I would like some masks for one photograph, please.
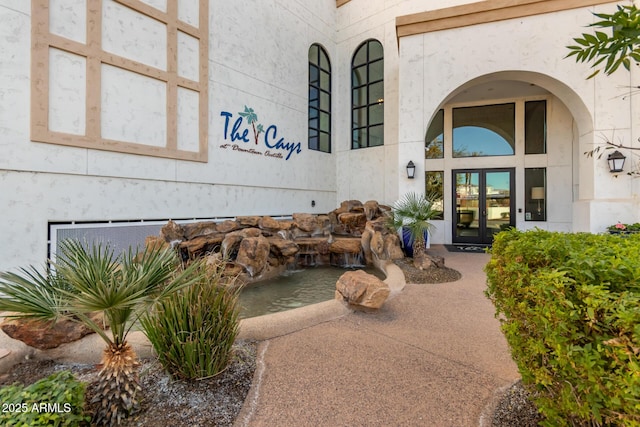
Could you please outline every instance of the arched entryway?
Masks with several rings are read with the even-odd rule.
[[[538,228],[562,231],[576,231],[581,229],[576,207],[581,199],[593,186],[591,182],[580,175],[583,147],[593,142],[592,120],[583,102],[561,82],[539,73],[521,72],[501,72],[473,79],[450,93],[432,116],[425,133],[425,191],[430,193],[436,190],[441,193],[442,223],[437,225],[440,235],[433,239],[451,243],[491,243],[493,235],[506,227],[515,226],[521,229]]]

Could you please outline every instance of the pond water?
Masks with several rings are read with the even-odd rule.
[[[289,271],[278,277],[249,285],[242,290],[239,300],[240,312],[240,318],[247,318],[284,311],[333,299],[335,298],[335,284],[339,277],[351,269],[335,267],[316,267]],[[372,267],[367,267],[361,269],[380,278],[386,278],[383,273]]]

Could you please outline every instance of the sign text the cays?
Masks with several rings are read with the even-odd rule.
[[[253,115],[253,110],[245,107],[245,111],[250,110],[252,115],[240,114],[240,117],[234,118],[232,113],[224,111],[221,112],[221,116],[225,118],[224,129],[224,139],[233,142],[240,142],[247,143],[254,142],[258,145],[260,133],[264,134],[262,140],[267,148],[277,150],[282,150],[286,152],[285,160],[289,160],[293,154],[300,154],[302,150],[301,142],[285,142],[284,138],[278,138],[278,133],[277,126],[272,124],[264,132],[261,124],[257,124],[257,116]],[[281,157],[272,155],[268,150],[265,154],[270,157]],[[251,135],[251,127],[253,130],[253,135]]]

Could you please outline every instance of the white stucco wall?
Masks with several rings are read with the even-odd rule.
[[[535,225],[554,230],[602,232],[606,226],[619,219],[611,214],[617,213],[622,221],[633,222],[640,220],[637,208],[637,184],[628,176],[615,177],[609,173],[605,160],[588,158],[582,154],[592,149],[605,136],[636,146],[638,119],[632,115],[638,97],[624,97],[637,72],[620,71],[612,76],[599,76],[591,80],[584,79],[591,73],[587,65],[577,65],[573,59],[563,59],[568,52],[566,48],[593,18],[591,11],[613,11],[613,5],[585,8],[404,37],[400,38],[400,70],[399,159],[421,158],[425,131],[433,114],[471,82],[485,79],[527,81],[549,91],[557,98],[549,110],[549,149],[546,162],[548,185],[548,222],[528,225],[519,217],[516,224],[523,229]],[[497,158],[495,166],[486,161],[482,167],[506,166]],[[518,165],[516,158],[510,162],[518,167],[532,167],[524,164]]]
[[[395,17],[469,3],[463,0],[352,0],[338,9],[334,0],[266,0],[248,5],[235,1],[209,0],[208,161],[204,163],[38,143],[30,141],[31,87],[31,3],[23,0],[0,0],[0,232],[6,244],[0,247],[0,270],[45,261],[48,222],[182,218],[331,211],[343,199],[378,200],[389,205],[408,190],[423,191],[423,179],[407,180],[405,165],[413,159],[418,179],[424,175],[424,133],[434,112],[455,97],[461,90],[486,79],[521,79],[550,91],[550,148],[543,165],[523,157],[516,160],[517,180],[521,180],[523,167],[546,166],[549,181],[563,184],[548,186],[548,229],[600,231],[612,221],[640,222],[639,180],[623,175],[612,177],[603,161],[583,156],[604,136],[629,145],[638,146],[640,96],[623,96],[640,82],[637,69],[587,81],[588,67],[564,58],[572,38],[584,31],[594,11],[612,10],[612,5],[549,14],[397,38]],[[351,151],[351,58],[357,46],[371,37],[383,43],[385,64],[385,145]],[[106,135],[152,146],[164,138],[163,89],[152,83],[133,84],[113,70],[105,72],[107,98],[128,95],[128,102],[103,101]],[[319,42],[328,52],[332,66],[332,154],[307,150],[308,47]],[[84,59],[55,51],[50,116],[53,129],[71,133],[84,132]],[[162,41],[153,28],[124,25],[137,22],[135,17],[114,21],[104,36],[107,44],[123,55],[162,68],[163,56],[155,47]],[[258,156],[233,150],[234,142],[241,148],[256,148],[253,142],[230,141],[230,128],[245,107],[252,108],[265,129],[274,124],[270,140],[302,145],[289,161],[265,156],[264,139]],[[178,148],[195,151],[197,114],[192,92],[179,91]],[[85,19],[73,10],[86,2],[69,0],[70,9],[52,11],[52,32],[83,42]],[[178,41],[179,74],[194,79],[197,68],[193,40],[184,36]],[[180,3],[179,15],[195,26],[194,0]],[[434,235],[434,243],[451,241],[450,224],[441,224]],[[147,0],[147,4],[163,6],[164,1]],[[244,121],[239,131],[247,130],[251,139],[251,130]],[[451,183],[445,183],[445,193],[451,192]],[[519,218],[518,226],[530,226]],[[231,115],[227,124],[223,111]],[[441,169],[456,168],[443,163]]]
[[[308,67],[308,48],[313,42],[321,43],[335,62],[335,0],[268,0],[253,8],[239,2],[209,1],[209,161],[202,163],[30,142],[30,43],[31,17],[30,2],[0,0],[0,175],[0,230],[5,242],[0,248],[0,271],[28,264],[42,264],[47,256],[47,222],[125,220],[175,218],[203,218],[219,216],[290,214],[296,212],[327,212],[337,207],[335,156],[307,149]],[[128,79],[119,77],[120,69],[105,71],[103,92],[110,96],[103,97],[104,131],[111,138],[151,145],[162,139],[167,123],[162,111],[164,88],[144,88],[148,83],[126,87]],[[248,154],[221,147],[225,143],[223,111],[232,113],[234,121],[245,106],[253,108],[265,130],[273,124],[277,127],[276,135],[271,131],[272,144],[283,138],[283,143],[300,144],[302,152],[293,154],[289,160]],[[61,53],[52,87],[52,123],[61,131],[80,134],[84,129],[84,106],[78,104],[83,97],[83,60]],[[116,19],[102,39],[115,51],[161,68],[163,61],[154,47],[159,41],[145,25],[136,30]],[[195,112],[190,93],[179,95],[178,148],[197,149],[193,145]],[[82,38],[83,30],[75,31],[77,25],[55,21],[67,19],[78,21],[82,13],[53,11],[51,16],[53,29],[70,38]],[[180,74],[193,78],[197,65],[193,66],[193,40],[179,40]],[[193,16],[193,1],[190,8],[179,7],[180,17],[196,25],[198,18]],[[116,91],[130,97],[122,104],[112,102]],[[85,2],[66,2],[73,7],[82,7]],[[268,148],[262,144],[260,151],[264,153]]]

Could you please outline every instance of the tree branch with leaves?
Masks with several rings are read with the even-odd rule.
[[[573,57],[577,63],[591,63],[591,68],[595,70],[586,79],[591,79],[603,70],[608,77],[622,66],[629,72],[633,63],[640,64],[640,11],[633,2],[629,5],[618,5],[616,12],[610,14],[606,13],[593,13],[599,20],[588,26],[592,28],[597,28],[593,34],[585,33],[573,39],[576,44],[568,46],[569,52],[565,58]],[[604,138],[604,143],[584,153],[588,157],[595,157],[600,158],[608,150],[620,148],[630,151],[632,155],[640,148],[612,142],[609,138]],[[640,173],[640,167],[637,161],[634,160],[631,170],[627,175],[638,177]],[[610,30],[610,34],[606,32],[597,29]]]

